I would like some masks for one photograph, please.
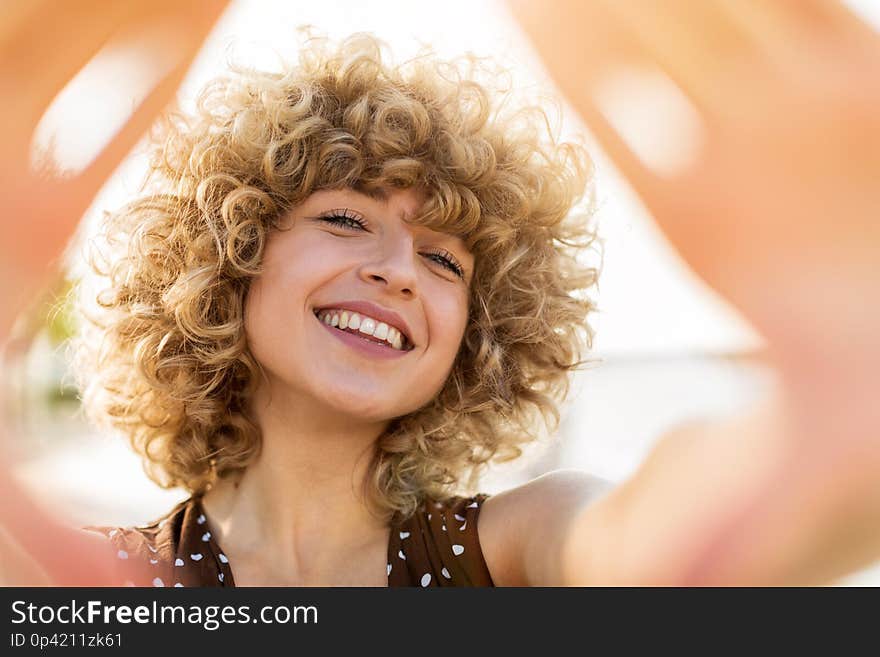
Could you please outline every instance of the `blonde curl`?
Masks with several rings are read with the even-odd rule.
[[[75,345],[76,369],[85,412],[92,421],[126,434],[158,484],[202,492],[218,477],[245,469],[260,450],[260,429],[247,406],[261,371],[248,347],[243,324],[244,301],[251,281],[260,274],[264,246],[284,215],[318,189],[347,188],[369,191],[417,187],[429,198],[417,222],[464,237],[475,258],[466,332],[449,378],[435,400],[413,414],[394,419],[375,445],[365,492],[373,508],[390,519],[409,516],[425,498],[441,499],[472,485],[486,462],[517,458],[523,444],[556,427],[572,370],[582,363],[593,334],[586,317],[595,307],[584,292],[596,283],[598,270],[580,263],[576,253],[597,243],[589,226],[591,165],[583,147],[554,138],[546,112],[537,104],[506,111],[512,92],[491,81],[505,78],[491,63],[471,57],[444,63],[428,53],[397,67],[387,64],[377,39],[357,34],[334,47],[326,40],[310,39],[296,64],[272,74],[233,66],[229,75],[211,82],[198,97],[196,113],[169,112],[152,135],[149,183],[142,196],[105,217],[89,263],[105,284],[98,294],[81,300],[87,324]]]

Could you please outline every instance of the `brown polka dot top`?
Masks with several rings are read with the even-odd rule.
[[[456,497],[443,503],[428,501],[409,519],[392,527],[388,546],[387,575],[389,587],[422,586],[494,586],[482,554],[477,531],[477,520],[482,504],[489,495],[481,494],[470,498]],[[129,582],[136,586],[172,586],[176,587],[235,586],[232,565],[213,535],[211,526],[198,497],[192,497],[178,505],[162,518],[148,525],[132,528],[90,527],[108,537],[116,548],[118,560],[139,559],[147,563],[150,581]]]

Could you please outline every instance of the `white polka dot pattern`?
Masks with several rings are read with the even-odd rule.
[[[481,552],[476,530],[476,521],[481,502],[489,496],[478,496],[474,498],[453,498],[442,504],[431,502],[432,513],[424,507],[413,516],[392,527],[388,548],[386,578],[388,586],[492,586],[492,581]],[[149,581],[154,587],[234,586],[230,561],[211,534],[209,520],[194,497],[179,505],[159,522],[136,528],[97,528],[114,543],[117,559],[123,562],[140,559],[149,564],[152,572],[140,585]],[[449,532],[446,525],[454,519],[456,523]]]
[[[400,566],[387,570],[388,586],[492,586],[492,581],[483,557],[476,531],[476,521],[481,501],[489,496],[478,496],[474,498],[452,498],[445,504],[430,502],[429,510],[424,508],[402,523],[392,537],[389,553],[398,555]],[[447,526],[450,521],[456,524],[452,527]]]

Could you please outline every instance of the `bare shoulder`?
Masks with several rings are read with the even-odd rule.
[[[571,522],[585,507],[602,497],[614,487],[606,480],[579,470],[557,470],[541,476],[524,484],[489,497],[483,504],[479,518],[479,531],[481,548],[494,582],[500,586],[553,585],[560,583],[559,556]]]

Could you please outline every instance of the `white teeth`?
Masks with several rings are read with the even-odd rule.
[[[365,335],[369,335],[385,341],[396,350],[403,350],[404,339],[399,330],[392,326],[369,317],[363,317],[358,314],[347,311],[333,310],[323,310],[318,313],[318,319],[329,326],[336,327],[340,329],[353,329]]]
[[[360,325],[358,329],[363,334],[372,336],[374,331],[376,327],[376,321],[370,318],[363,318]]]

